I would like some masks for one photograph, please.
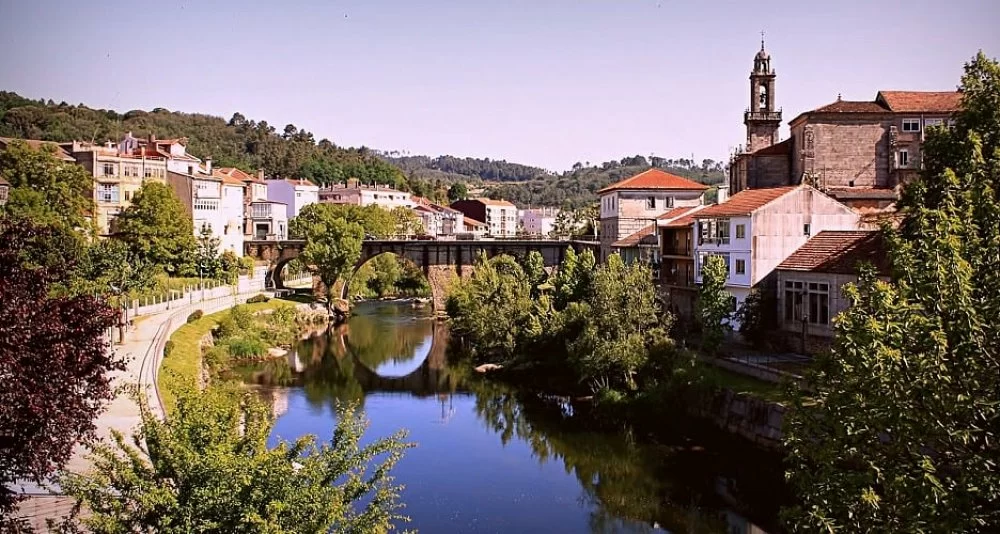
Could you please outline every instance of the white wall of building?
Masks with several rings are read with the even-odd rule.
[[[558,215],[559,210],[543,209],[530,209],[521,211],[521,227],[525,233],[533,235],[541,235],[546,236],[550,234],[554,228],[556,219]]]
[[[228,250],[233,252],[238,256],[243,256],[244,226],[244,187],[231,184],[223,184],[221,204],[222,219],[224,224],[220,245],[220,252]]]
[[[374,204],[388,210],[398,207],[403,207],[412,208],[415,204],[412,200],[410,193],[406,192],[397,191],[393,189],[371,189],[363,188],[360,190],[361,196],[361,206],[365,206]]]
[[[497,237],[512,237],[516,235],[517,231],[517,208],[511,204],[486,204],[486,215],[489,235]]]
[[[304,206],[319,202],[319,187],[314,185],[309,185],[303,181],[295,180],[267,180],[267,200],[284,203],[287,207],[287,218],[290,219],[298,215]]]

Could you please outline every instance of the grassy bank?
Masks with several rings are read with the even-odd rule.
[[[182,383],[192,383],[198,380],[201,369],[201,354],[199,342],[206,334],[210,334],[223,318],[229,315],[229,309],[225,309],[184,325],[171,335],[169,342],[173,344],[170,352],[163,360],[158,379],[158,385],[165,410],[170,411],[175,403],[175,387]],[[244,305],[253,313],[291,306],[296,303],[281,299],[273,298],[267,302]]]

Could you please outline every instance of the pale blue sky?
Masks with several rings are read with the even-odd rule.
[[[501,158],[562,171],[577,161],[597,162],[634,154],[721,159],[745,138],[741,115],[749,101],[748,76],[763,29],[777,75],[776,97],[787,121],[799,113],[837,99],[872,99],[878,89],[951,90],[957,85],[963,63],[981,49],[993,57],[1000,56],[1000,2],[995,0],[813,1],[541,0],[254,1],[194,0],[146,2],[0,0],[0,90],[123,111],[158,107],[230,117],[236,111],[282,128],[289,122],[340,144],[431,154]]]

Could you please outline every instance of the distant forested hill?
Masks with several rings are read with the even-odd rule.
[[[498,184],[486,188],[486,195],[492,198],[502,198],[520,205],[579,207],[597,201],[596,191],[608,185],[654,167],[691,180],[709,185],[716,185],[724,181],[725,177],[722,162],[706,159],[699,163],[686,159],[646,158],[638,155],[617,161],[609,161],[598,165],[586,166],[580,163],[575,164],[572,170],[556,175],[548,174],[527,182]]]
[[[444,175],[461,176],[468,178],[477,178],[484,181],[517,182],[530,180],[549,173],[545,170],[540,168],[508,162],[504,160],[496,160],[466,157],[460,158],[448,155],[432,158],[428,156],[415,156],[401,155],[397,152],[385,152],[381,155],[389,162],[399,167],[408,174],[417,174],[427,171],[435,171]],[[432,172],[427,176],[435,176]]]
[[[240,113],[234,113],[230,120],[204,114],[175,112],[160,108],[151,111],[133,110],[126,113],[42,100],[31,100],[10,92],[0,92],[0,136],[62,141],[82,140],[101,142],[120,139],[129,130],[138,138],[152,133],[159,138],[188,137],[188,152],[199,158],[211,156],[216,166],[233,166],[248,171],[264,169],[269,176],[302,177],[324,184],[356,178],[366,183],[376,182],[406,187],[406,179],[401,170],[379,158],[375,152],[366,148],[343,148],[326,139],[316,141],[312,133],[289,124],[280,130],[264,121],[249,120]]]

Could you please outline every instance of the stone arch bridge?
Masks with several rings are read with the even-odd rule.
[[[573,248],[577,253],[590,248],[598,258],[598,242],[549,240],[364,240],[361,255],[343,288],[343,296],[347,296],[349,281],[357,269],[376,256],[386,253],[392,253],[413,263],[423,271],[430,285],[434,311],[443,311],[448,288],[455,279],[467,277],[472,273],[474,259],[482,252],[489,257],[505,254],[520,258],[532,251],[540,252],[546,267],[554,267],[562,261],[568,248]],[[269,263],[268,282],[276,289],[284,288],[281,271],[287,263],[298,256],[305,244],[304,240],[266,241],[245,241],[245,255]]]

